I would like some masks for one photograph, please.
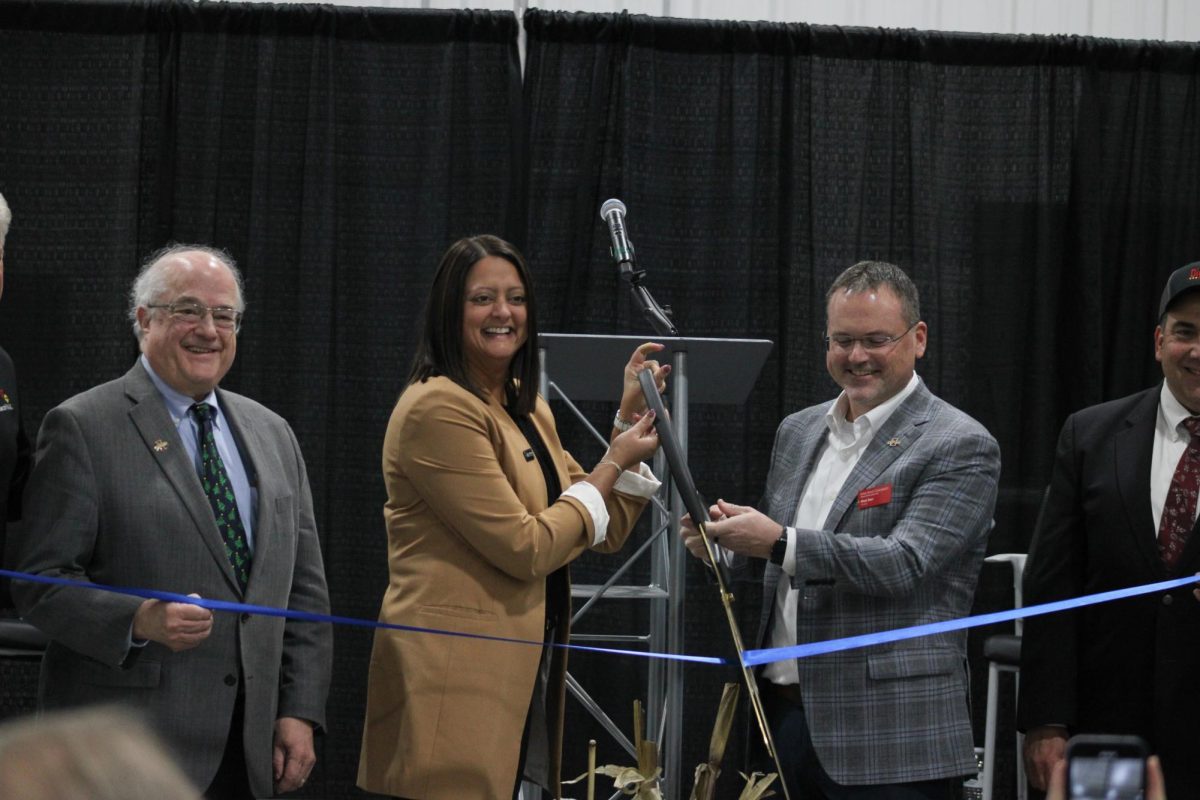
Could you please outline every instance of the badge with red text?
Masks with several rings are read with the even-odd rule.
[[[857,496],[857,504],[859,509],[865,509],[886,504],[890,502],[892,498],[892,484],[886,484],[867,488],[860,491]]]

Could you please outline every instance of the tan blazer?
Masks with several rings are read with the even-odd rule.
[[[384,442],[383,469],[388,495],[384,513],[388,533],[390,581],[378,619],[384,622],[541,642],[545,631],[546,577],[578,557],[593,540],[593,521],[581,503],[569,496],[550,502],[541,469],[521,431],[499,404],[482,400],[445,378],[434,378],[405,390],[391,417]],[[510,799],[515,782],[522,734],[541,655],[540,647],[431,634],[380,630],[374,637],[358,783],[364,790],[420,800]],[[549,407],[540,397],[532,419],[553,459],[564,490],[588,473],[562,448]],[[553,659],[548,696],[552,789],[559,792],[565,657]],[[611,517],[605,542],[597,549],[610,552],[621,547],[646,501],[614,493],[607,506]],[[569,632],[563,624],[558,637],[564,642]]]

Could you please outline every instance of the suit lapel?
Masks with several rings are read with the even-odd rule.
[[[781,478],[785,483],[781,514],[774,515],[781,524],[790,525],[794,522],[803,491],[814,468],[819,454],[826,442],[828,429],[824,422],[824,416],[829,408],[824,408],[817,419],[811,424],[804,424],[798,421],[793,424],[803,425],[800,434],[801,438],[794,450],[795,457],[790,459],[790,453],[780,453],[779,458],[786,458],[790,461],[780,472]]]
[[[825,444],[828,432],[823,420],[830,404],[816,410],[817,418],[806,422],[789,416],[783,424],[798,430],[798,441],[794,443],[788,442],[774,455],[779,465],[771,467],[773,476],[777,474],[783,485],[780,491],[781,498],[767,509],[768,514],[782,525],[789,526],[795,521],[800,499],[820,453]],[[760,618],[759,643],[765,646],[765,637],[774,608],[774,598],[778,582],[781,578],[788,579],[785,573],[775,565],[768,562],[764,574],[763,605]]]
[[[1154,574],[1166,575],[1156,545],[1157,533],[1153,527],[1153,511],[1150,501],[1150,472],[1159,396],[1159,390],[1148,391],[1143,401],[1136,405],[1127,418],[1127,427],[1115,435],[1113,441],[1113,464],[1117,485],[1127,516],[1127,524],[1121,527],[1134,538],[1135,547],[1143,556]]]
[[[833,531],[840,530],[843,519],[857,499],[858,493],[861,489],[873,486],[887,468],[891,466],[906,450],[920,438],[932,404],[932,395],[922,382],[895,410],[867,445],[865,451],[844,483],[825,521],[823,529]]]
[[[234,591],[239,590],[210,506],[202,487],[194,465],[191,461],[160,395],[139,361],[125,376],[124,385],[127,397],[133,402],[129,412],[130,419],[145,445],[171,484],[196,526],[196,531],[212,554]]]

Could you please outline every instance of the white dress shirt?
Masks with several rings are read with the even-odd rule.
[[[788,577],[794,575],[797,561],[795,528],[822,530],[826,519],[844,483],[855,467],[869,442],[901,403],[919,386],[920,378],[914,373],[907,385],[893,397],[850,422],[846,418],[848,399],[843,391],[824,418],[828,431],[825,444],[803,490],[792,526],[785,529],[788,541],[782,568]],[[782,579],[777,583],[773,620],[769,634],[769,647],[775,648],[796,646],[797,594],[789,580]],[[768,664],[762,673],[770,680],[778,684],[795,684],[799,680],[796,659],[786,659]]]

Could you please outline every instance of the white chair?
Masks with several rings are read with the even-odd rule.
[[[993,800],[999,680],[1001,672],[1014,673],[1014,700],[1019,690],[1019,673],[1022,620],[1014,620],[1015,635],[999,634],[988,637],[984,644],[984,655],[989,663],[985,732],[983,781],[983,800]],[[984,561],[992,563],[1007,563],[1011,565],[1014,597],[1014,608],[1022,608],[1022,578],[1026,557],[1024,553],[1005,553],[987,557]],[[1027,785],[1023,763],[1023,736],[1019,731],[1016,735],[1016,800],[1027,800]]]

